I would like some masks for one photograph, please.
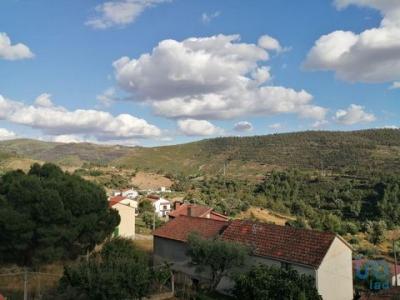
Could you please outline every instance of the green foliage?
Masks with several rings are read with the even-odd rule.
[[[204,204],[213,208],[218,212],[222,213],[229,216],[234,215],[249,208],[249,204],[253,202],[253,187],[249,182],[237,180],[227,179],[220,176],[215,177],[211,177],[195,183],[194,186],[198,191],[195,193],[188,193],[185,198],[190,201],[200,204]]]
[[[64,258],[74,258],[91,250],[110,235],[119,222],[119,216],[117,212],[109,209],[107,199],[103,189],[94,184],[64,172],[54,164],[46,164],[42,166],[35,164],[31,168],[28,174],[18,171],[11,171],[1,177],[0,186],[0,261],[34,267],[44,263],[49,263]]]
[[[147,211],[142,214],[143,223],[144,222],[147,228],[152,229],[154,224],[156,229],[157,228],[163,225],[165,223],[153,212],[149,212]]]
[[[375,245],[379,244],[385,240],[385,236],[386,224],[384,221],[376,221],[374,222],[370,222],[368,230],[368,234],[369,241]]]
[[[136,261],[140,261],[144,262],[148,261],[148,257],[145,253],[134,246],[132,240],[119,237],[116,237],[111,240],[107,241],[102,247],[100,254],[102,258],[106,260],[116,258],[128,258]]]
[[[272,267],[261,265],[253,267],[245,273],[241,273],[234,276],[235,285],[233,293],[237,299],[246,300],[273,300],[277,299],[286,300],[300,300],[304,299],[311,300],[318,300],[323,299],[319,296],[315,286],[315,280],[310,276],[304,275],[300,275],[296,270]]]
[[[108,300],[131,299],[140,299],[148,295],[150,291],[152,273],[147,260],[145,254],[134,247],[131,241],[118,238],[106,243],[104,248],[99,255],[93,255],[88,261],[84,261],[72,266],[65,267],[63,276],[60,281],[59,290],[62,299]]]
[[[188,238],[188,254],[191,259],[191,263],[195,266],[198,272],[206,271],[210,271],[211,278],[210,283],[210,290],[215,290],[222,277],[228,274],[231,269],[243,265],[247,255],[247,250],[241,244],[232,243],[217,239],[215,240],[211,240],[203,239],[196,234],[191,234]]]
[[[143,200],[139,203],[138,208],[140,213],[149,212],[153,213],[154,212],[154,208],[151,202],[150,201],[145,199],[146,200]]]

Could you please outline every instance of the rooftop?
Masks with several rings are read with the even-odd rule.
[[[155,230],[153,234],[155,236],[174,240],[186,242],[189,234],[194,232],[198,233],[201,237],[206,238],[212,238],[220,235],[222,231],[226,228],[228,224],[226,221],[222,221],[210,219],[194,217],[182,216],[173,219],[161,227]]]
[[[315,231],[271,224],[259,223],[241,220],[233,220],[222,235],[222,239],[229,241],[236,242],[249,246],[252,250],[253,255],[294,263],[315,267],[318,267],[321,263],[336,236],[334,233]]]

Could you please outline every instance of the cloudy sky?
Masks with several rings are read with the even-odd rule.
[[[251,1],[231,0],[119,0],[111,1],[89,0],[1,0],[0,5],[0,140],[24,137],[63,142],[87,141],[100,143],[151,146],[186,142],[209,137],[232,135],[255,135],[304,130],[349,130],[400,126],[400,0],[258,0]]]

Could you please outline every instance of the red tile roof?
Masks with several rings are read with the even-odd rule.
[[[199,217],[206,218],[208,214],[211,214],[209,218],[217,220],[226,220],[229,218],[225,216],[214,212],[212,208],[206,206],[194,204],[182,204],[175,210],[170,213],[169,216],[173,218],[175,217],[182,216],[187,216],[188,214],[188,208],[191,208],[191,216],[194,217]]]
[[[271,224],[257,223],[249,221],[237,220],[231,222],[227,229],[222,233],[222,239],[247,245],[251,248],[253,255],[294,263],[315,267],[319,266],[336,236],[334,233],[321,232]]]
[[[161,227],[155,230],[153,234],[155,236],[184,242],[187,241],[188,235],[194,232],[198,233],[201,237],[206,238],[212,238],[218,236],[226,228],[229,223],[222,221],[204,218],[192,217],[184,216],[180,216],[173,219]]]
[[[109,200],[109,206],[111,207],[123,200],[127,198],[120,195],[116,195],[118,196],[111,197]]]

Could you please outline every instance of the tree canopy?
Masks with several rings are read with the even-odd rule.
[[[222,278],[231,270],[235,267],[243,266],[247,253],[246,248],[239,244],[224,241],[219,239],[211,240],[204,239],[195,234],[191,234],[188,238],[188,254],[191,259],[191,263],[195,266],[198,272],[206,271],[210,270],[211,279],[210,282],[210,290],[215,290],[215,289]]]
[[[273,300],[277,299],[286,300],[319,300],[323,299],[319,296],[315,286],[314,278],[303,274],[301,276],[296,270],[265,266],[265,265],[253,266],[248,272],[238,274],[234,277],[235,285],[233,293],[236,298],[242,300]]]
[[[88,261],[83,261],[65,268],[63,276],[60,281],[58,292],[61,299],[103,300],[137,299],[141,299],[149,294],[153,276],[157,277],[151,269],[149,264],[149,260],[146,254],[139,250],[133,245],[132,241],[120,238],[115,238],[105,244],[101,252],[93,254]]]
[[[27,174],[19,170],[6,173],[0,178],[0,261],[7,263],[14,263],[24,266],[34,267],[44,263],[49,263],[64,258],[75,258],[79,255],[85,254],[111,234],[120,221],[118,212],[109,208],[105,192],[102,188],[77,176],[63,172],[60,168],[52,164],[34,164]]]

